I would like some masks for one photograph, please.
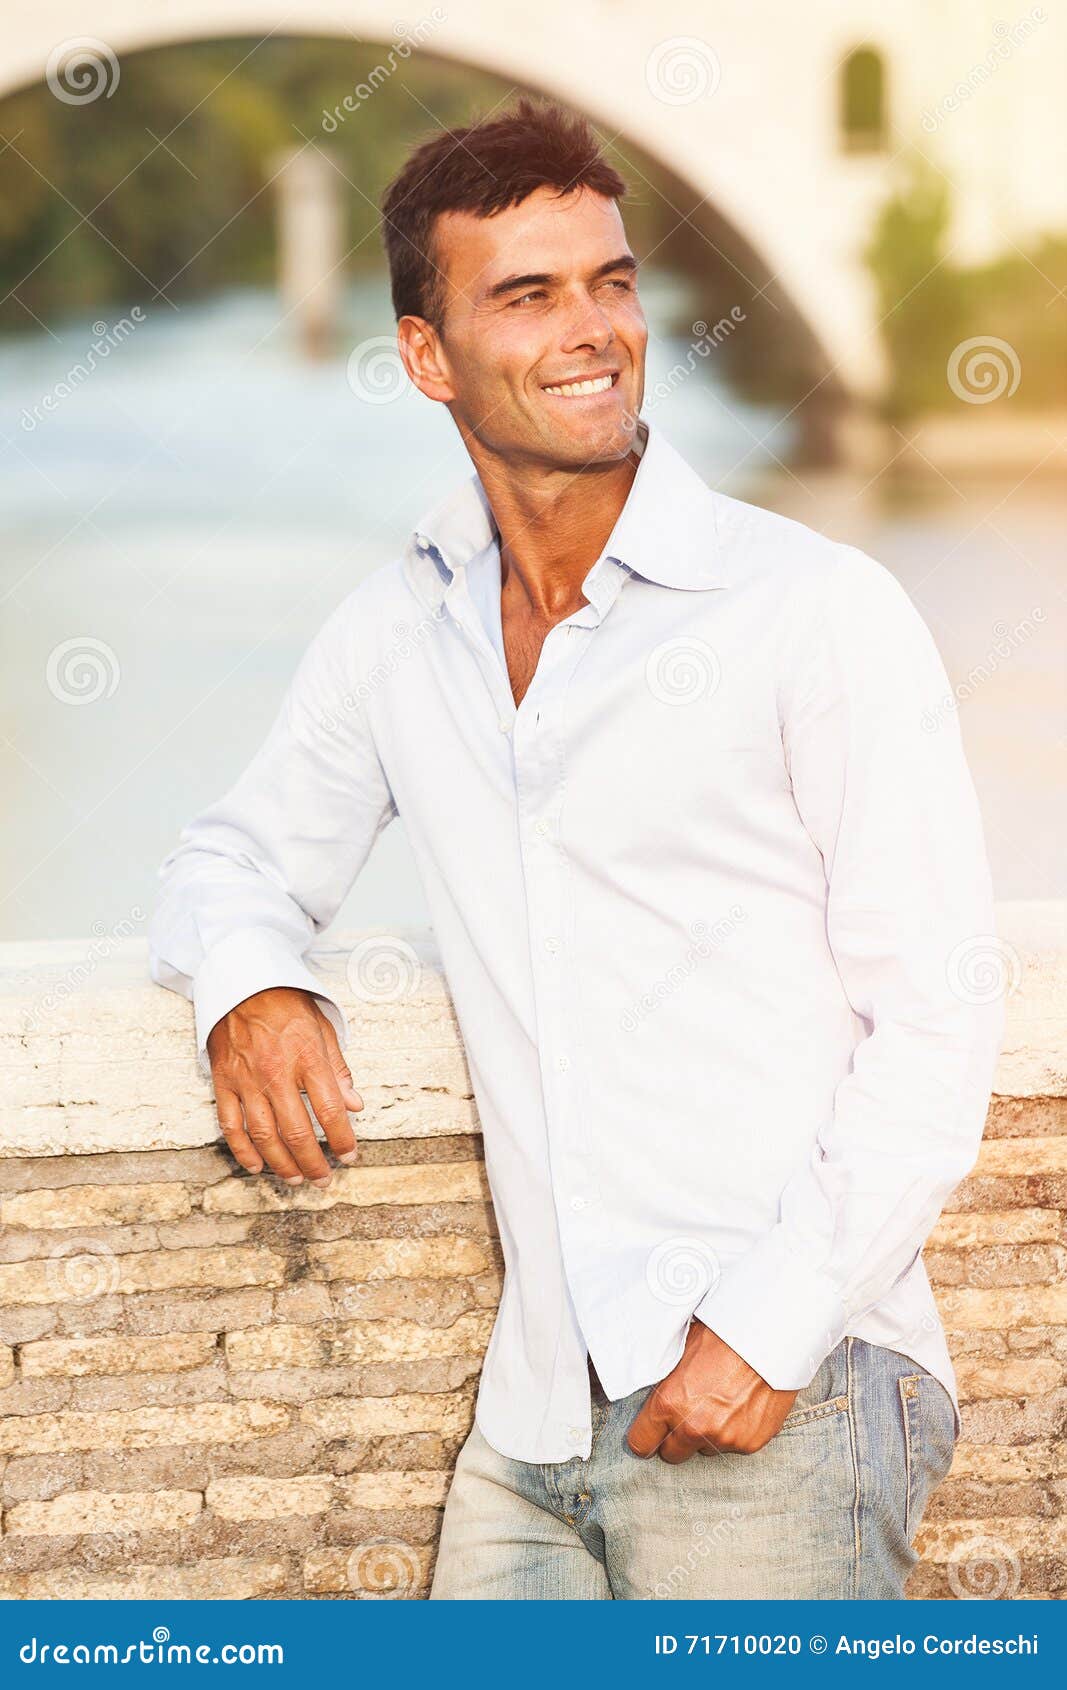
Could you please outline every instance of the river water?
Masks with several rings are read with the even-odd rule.
[[[384,283],[367,279],[348,291],[343,351],[316,364],[301,359],[271,293],[246,290],[173,311],[160,301],[129,333],[105,315],[0,342],[0,508],[2,514],[0,752],[4,798],[0,939],[76,938],[142,930],[155,893],[158,865],[186,818],[225,789],[264,737],[304,645],[353,583],[394,554],[427,506],[470,470],[448,414],[410,389],[383,403],[356,397],[349,378],[348,349],[393,332]],[[942,480],[902,489],[888,475],[820,475],[786,469],[792,430],[771,411],[740,402],[722,380],[713,356],[695,358],[670,324],[687,320],[684,283],[655,273],[642,286],[651,332],[648,380],[658,423],[707,480],[736,496],[768,504],[879,556],[911,592],[942,649],[982,805],[999,897],[1041,899],[1066,895],[1064,492],[1036,476]],[[387,830],[334,925],[422,926],[427,914],[400,825]],[[357,385],[390,376],[387,364],[360,362]],[[65,379],[96,343],[95,366],[85,379]]]

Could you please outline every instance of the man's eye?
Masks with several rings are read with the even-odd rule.
[[[520,306],[527,300],[535,299],[544,297],[544,290],[531,290],[518,297],[510,303],[514,306]]]
[[[608,285],[621,291],[629,293],[634,291],[634,285],[633,281],[627,278],[618,278],[609,280]]]

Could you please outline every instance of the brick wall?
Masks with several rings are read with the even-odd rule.
[[[125,941],[76,979],[71,947],[0,947],[0,1072],[10,1104],[0,1119],[0,1597],[425,1595],[451,1468],[468,1427],[501,1281],[500,1254],[469,1089],[452,1013],[430,949],[389,938],[416,957],[399,996],[367,998],[344,944],[316,959],[345,997],[354,1030],[350,1061],[366,1101],[359,1166],[338,1170],[327,1192],[245,1176],[218,1143],[209,1088],[191,1060],[191,1012],[175,995],[145,985],[143,947]],[[926,1252],[958,1367],[965,1430],[952,1472],[926,1514],[912,1596],[1067,1594],[1067,1447],[1065,1221],[1067,1206],[1067,1078],[1051,1044],[1063,1024],[1063,960],[1019,940],[1004,1056],[978,1167],[955,1194]]]

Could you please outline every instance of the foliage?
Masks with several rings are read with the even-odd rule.
[[[890,384],[885,409],[894,421],[954,404],[946,373],[952,351],[967,339],[996,337],[1011,346],[1020,365],[1019,404],[1028,407],[1061,404],[1067,399],[1067,296],[1057,291],[1067,288],[1067,237],[1047,236],[1026,252],[1021,250],[986,264],[967,266],[952,262],[952,197],[946,182],[928,163],[912,163],[903,184],[882,209],[865,255],[878,291],[879,315],[889,364]]]

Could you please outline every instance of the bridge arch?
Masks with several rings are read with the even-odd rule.
[[[537,33],[529,32],[529,15],[510,14],[494,0],[469,0],[460,8],[419,0],[423,10],[398,33],[397,7],[386,0],[173,0],[149,9],[142,0],[97,0],[91,36],[120,62],[126,53],[211,38],[319,36],[349,38],[382,49],[413,39],[423,50],[556,97],[586,112],[608,134],[640,148],[691,190],[693,208],[704,208],[722,234],[728,262],[737,272],[739,305],[770,290],[786,302],[808,340],[819,386],[866,400],[878,397],[885,374],[871,283],[856,252],[878,194],[852,176],[841,196],[833,82],[812,74],[818,101],[792,57],[767,55],[759,76],[754,75],[753,41],[738,36],[746,13],[729,7],[714,40],[696,34],[664,37],[654,18],[597,5],[578,8],[564,0],[540,0]],[[45,79],[87,37],[81,0],[41,0],[8,21],[0,96]],[[842,219],[856,218],[855,243],[842,238]]]

